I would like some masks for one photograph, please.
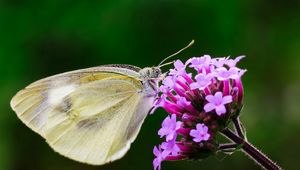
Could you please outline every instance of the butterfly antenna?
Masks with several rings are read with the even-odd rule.
[[[194,44],[194,40],[192,40],[189,44],[175,53],[169,56],[164,59],[159,63],[158,67],[162,66],[160,65],[162,64],[167,60],[173,57],[174,56],[175,56],[180,53]],[[167,62],[166,64],[168,64]]]
[[[158,66],[159,68],[163,67],[167,65],[173,64],[175,61],[176,60],[162,64]]]

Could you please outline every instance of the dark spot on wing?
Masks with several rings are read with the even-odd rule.
[[[88,128],[93,126],[97,124],[97,121],[94,119],[95,120],[91,119],[84,119],[86,120],[82,120],[78,122],[76,126],[79,128]]]
[[[100,128],[102,127],[112,119],[112,117],[103,115],[100,116],[91,118],[89,118],[85,119],[78,122],[76,126],[79,128]]]
[[[71,110],[72,106],[72,102],[70,98],[65,98],[61,104],[60,105],[59,104],[57,108],[60,112],[67,113]]]

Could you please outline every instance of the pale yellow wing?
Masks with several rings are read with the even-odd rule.
[[[124,74],[99,71],[97,72],[75,72],[37,81],[18,93],[11,101],[11,106],[16,112],[18,116],[25,124],[45,138],[51,147],[56,151],[65,156],[78,161],[96,165],[100,165],[120,158],[125,154],[136,137],[143,121],[152,104],[154,99],[143,93],[144,89],[140,81],[133,77],[129,77]]]

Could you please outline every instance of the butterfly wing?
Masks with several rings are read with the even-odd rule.
[[[143,121],[152,105],[154,98],[144,93],[145,89],[137,77],[138,73],[129,69],[119,68],[114,72],[112,67],[101,67],[66,73],[41,80],[34,83],[17,93],[11,102],[11,107],[14,109],[18,116],[26,125],[46,139],[47,143],[56,151],[65,156],[78,161],[96,165],[100,165],[121,158],[125,154],[136,137],[139,131]]]

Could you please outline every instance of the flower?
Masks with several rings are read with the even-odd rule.
[[[161,91],[167,91],[171,89],[172,87],[173,89],[174,83],[171,77],[167,77],[163,80],[162,84],[163,84],[160,88]]]
[[[166,101],[163,99],[167,96],[163,95],[165,96],[162,96],[156,100],[154,101],[154,105],[152,109],[150,110],[149,114],[153,114],[156,110],[158,108],[162,106],[164,101]]]
[[[186,107],[191,104],[191,102],[186,100],[186,98],[182,97],[178,97],[177,101],[176,102],[177,105],[181,107]]]
[[[235,67],[238,62],[246,56],[240,56],[236,57],[233,61],[233,59],[227,59],[225,63],[227,66],[231,67]]]
[[[223,80],[233,79],[237,79],[243,75],[245,71],[246,70],[242,70],[235,67],[232,67],[228,69],[224,67],[219,67],[221,68],[217,68],[216,71],[217,79],[222,81]]]
[[[196,142],[207,141],[209,139],[210,135],[208,132],[208,127],[206,126],[202,123],[198,123],[196,126],[196,130],[194,130],[194,129],[190,131],[190,134],[193,138],[194,136],[193,141]]]
[[[179,151],[180,153],[180,148],[178,147],[176,143],[176,139],[175,138],[169,141],[165,142],[164,141],[161,145],[161,148],[165,150],[163,152],[167,155],[171,154],[173,156],[177,156],[178,154]]]
[[[171,119],[169,116],[164,120],[162,124],[162,128],[158,131],[158,133],[162,139],[163,136],[166,136],[166,140],[169,141],[175,138],[177,134],[176,131],[177,130],[181,127],[182,123],[183,122],[177,122],[176,119],[176,115],[174,114],[172,114]]]
[[[191,84],[191,88],[192,90],[197,89],[203,90],[204,89],[212,83],[212,81],[213,75],[211,74],[205,74],[201,73],[196,76],[195,77],[195,78],[197,82]]]
[[[169,76],[170,75],[176,75],[182,73],[180,72],[185,72],[185,65],[181,62],[183,61],[177,60],[174,62],[174,66],[175,68],[170,70]]]
[[[161,163],[165,158],[166,154],[165,156],[160,147],[160,145],[158,148],[155,146],[153,150],[153,153],[156,157],[153,161],[154,170],[160,170],[161,168]]]
[[[212,59],[208,54],[201,57],[194,57],[185,62],[178,60],[174,63],[174,67],[166,76],[160,85],[158,97],[155,102],[151,114],[156,108],[160,107],[167,111],[169,115],[163,120],[162,125],[157,134],[165,140],[157,147],[155,146],[153,151],[155,156],[153,163],[155,170],[159,169],[162,161],[190,159],[196,160],[205,158],[216,153],[218,150],[219,141],[217,141],[216,134],[227,126],[229,120],[239,114],[242,107],[243,89],[241,78],[246,71],[237,67],[236,64],[244,57],[242,56],[232,59],[228,57],[216,58]]]
[[[211,61],[211,57],[209,55],[205,55],[202,57],[194,57],[190,59],[189,59],[187,63],[191,63],[192,64],[188,67],[195,68],[197,70],[201,70],[209,65]]]
[[[226,104],[231,103],[232,101],[232,97],[231,95],[223,96],[222,92],[216,92],[215,95],[208,95],[204,98],[210,103],[207,103],[204,107],[205,112],[209,112],[213,110],[215,110],[217,114],[217,115],[221,116],[221,115],[226,113],[225,103]]]
[[[211,62],[214,66],[219,67],[223,67],[226,62],[227,62],[228,58],[223,57],[221,58],[215,58],[211,60]]]

